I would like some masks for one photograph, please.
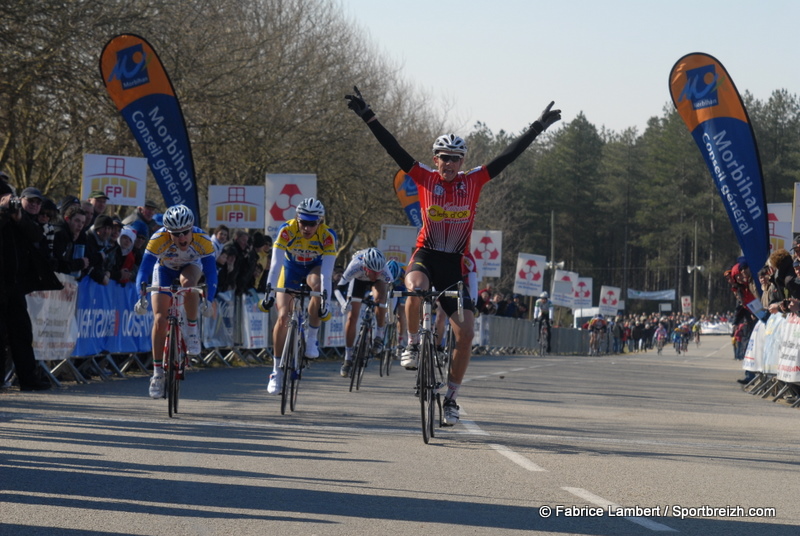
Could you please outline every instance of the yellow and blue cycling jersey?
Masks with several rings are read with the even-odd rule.
[[[140,288],[142,282],[148,282],[152,279],[156,284],[166,286],[179,276],[180,272],[184,267],[194,264],[200,266],[206,278],[207,292],[207,300],[212,301],[216,293],[217,277],[215,254],[215,249],[210,237],[201,229],[197,227],[192,227],[192,241],[185,251],[174,244],[169,232],[163,227],[154,233],[146,247],[140,268],[137,274],[136,288]]]
[[[179,270],[189,264],[199,264],[202,257],[215,254],[215,249],[210,237],[201,229],[193,226],[192,233],[192,241],[185,251],[180,250],[173,242],[169,232],[164,228],[159,229],[151,238],[146,247],[146,251],[156,256],[160,264],[174,270]]]
[[[337,253],[336,248],[336,233],[323,223],[318,226],[316,231],[310,239],[304,239],[297,220],[293,219],[283,224],[279,230],[273,246],[286,252],[285,263],[303,266],[316,266],[321,264],[323,256],[331,255],[335,257]]]
[[[312,236],[306,240],[303,235],[297,219],[285,222],[278,231],[277,237],[273,245],[273,256],[268,277],[268,285],[273,288],[279,287],[298,288],[312,270],[319,265],[321,269],[322,288],[330,296],[331,288],[332,272],[337,252],[337,236],[335,232],[323,223],[318,226]]]

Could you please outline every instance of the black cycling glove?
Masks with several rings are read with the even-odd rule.
[[[366,122],[373,118],[375,114],[367,103],[366,103],[357,87],[354,85],[354,94],[343,97],[348,101],[348,107],[356,113],[365,122]]]
[[[554,104],[554,101],[552,101],[545,109],[537,120],[533,124],[533,128],[536,129],[537,133],[541,133],[553,124],[561,119],[561,110],[550,110]]]

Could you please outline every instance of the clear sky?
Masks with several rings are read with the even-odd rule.
[[[515,134],[532,122],[552,99],[566,121],[572,121],[581,110],[595,127],[619,131],[635,126],[641,135],[650,116],[661,116],[665,105],[672,106],[668,85],[669,72],[677,60],[687,53],[702,52],[715,56],[726,69],[741,93],[748,91],[763,101],[777,88],[800,94],[800,0],[671,0],[391,0],[340,0],[345,16],[366,31],[379,51],[402,66],[404,78],[431,93],[437,106],[451,107],[446,121],[461,135],[468,133],[476,121],[483,121],[494,133],[504,130]]]

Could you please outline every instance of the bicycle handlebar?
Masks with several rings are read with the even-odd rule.
[[[458,290],[443,290],[445,291],[416,289],[412,291],[404,290],[393,290],[388,294],[392,297],[416,297],[432,302],[442,296],[452,298],[457,298],[457,312],[459,321],[463,323],[463,283],[458,281]]]

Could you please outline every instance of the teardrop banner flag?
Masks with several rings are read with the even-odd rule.
[[[195,226],[201,226],[197,186],[191,149],[183,115],[172,84],[158,57],[149,43],[141,37],[130,34],[122,34],[111,39],[103,49],[100,60],[101,76],[111,98],[126,121],[146,158],[167,206],[183,203],[195,213]]]
[[[730,76],[720,62],[712,56],[701,53],[691,53],[678,60],[670,72],[669,85],[673,102],[700,149],[719,192],[741,248],[751,269],[756,270],[763,266],[769,255],[770,248],[767,211],[760,159],[752,127],[740,96]]]
[[[413,181],[403,170],[399,170],[394,177],[394,184],[395,190],[402,207],[405,211],[410,223],[418,229],[422,227],[421,209],[420,206],[418,192],[416,185]]]

